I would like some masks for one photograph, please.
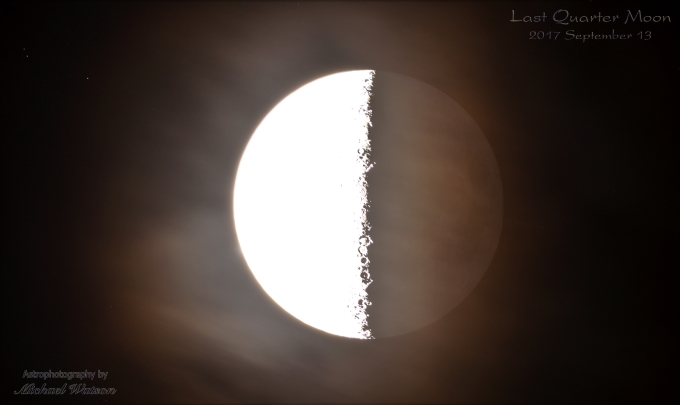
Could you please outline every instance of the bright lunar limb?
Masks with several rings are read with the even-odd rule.
[[[371,281],[368,271],[367,249],[371,242],[366,214],[368,207],[366,173],[370,168],[368,131],[371,124],[370,100],[374,71],[362,70],[338,73],[321,78],[298,89],[283,100],[265,117],[252,136],[240,161],[234,189],[234,220],[241,248],[249,267],[264,290],[285,310],[306,324],[330,333],[351,338],[370,339],[366,309],[370,303],[365,289]]]

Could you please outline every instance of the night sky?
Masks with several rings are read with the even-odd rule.
[[[54,402],[203,403],[257,402],[366,403],[677,402],[676,284],[679,217],[677,156],[679,74],[677,15],[669,7],[634,1],[616,2],[388,2],[253,2],[61,2],[6,2],[1,5],[3,193],[2,252],[2,400],[14,403]],[[435,323],[405,335],[368,341],[338,338],[302,324],[271,300],[250,273],[237,243],[232,215],[232,188],[241,153],[263,116],[291,91],[323,75],[353,69],[374,69],[409,76],[437,88],[461,105],[484,132],[496,158],[503,187],[503,222],[499,243],[488,270],[467,299]],[[61,387],[65,379],[22,379],[23,371],[86,371],[108,371],[107,380],[82,381],[89,386],[117,389],[115,395],[14,395],[25,383]],[[573,15],[620,15],[620,21],[555,24],[550,17],[561,8]],[[634,34],[628,40],[565,40],[568,32]],[[628,9],[646,15],[670,16],[672,23],[623,23]],[[510,22],[512,9],[516,17],[548,15],[545,23]],[[531,31],[562,32],[557,39],[530,39]]]

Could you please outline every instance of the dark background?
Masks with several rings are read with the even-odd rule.
[[[1,5],[3,216],[2,229],[3,347],[1,397],[17,403],[70,401],[109,402],[361,402],[652,402],[677,400],[676,298],[677,230],[678,41],[676,16],[666,7],[640,2],[383,2],[166,2],[60,3],[6,2]],[[261,119],[282,98],[302,84],[329,73],[352,69],[374,69],[399,73],[424,81],[449,95],[475,119],[494,150],[503,183],[504,221],[498,249],[485,276],[467,299],[441,320],[405,336],[360,342],[332,336],[300,324],[268,298],[248,271],[235,239],[231,211],[231,191],[240,153]],[[23,370],[109,371],[109,378],[85,383],[119,390],[114,396],[96,398],[65,396],[57,398],[13,395],[25,382]],[[620,14],[639,9],[646,15],[671,15],[672,23],[626,24],[582,23],[570,25],[511,23],[509,17],[553,12],[562,8],[574,15]],[[529,30],[634,33],[651,30],[650,41],[571,41],[529,40]],[[48,387],[60,387],[64,380],[46,380]]]

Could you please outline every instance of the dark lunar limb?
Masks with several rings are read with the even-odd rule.
[[[368,174],[370,209],[368,218],[372,228],[370,234],[373,241],[369,251],[371,277],[374,281],[367,290],[372,304],[368,309],[370,330],[376,338],[398,335],[413,331],[437,320],[458,305],[472,290],[482,277],[492,258],[499,239],[502,221],[502,191],[498,167],[491,149],[484,135],[474,121],[460,106],[444,93],[420,81],[393,73],[376,72],[372,97],[371,160],[376,164]]]

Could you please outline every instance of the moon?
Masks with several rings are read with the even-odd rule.
[[[502,195],[499,171],[490,146],[474,120],[446,94],[416,79],[392,73],[369,70],[357,70],[328,75],[304,85],[277,104],[257,127],[246,147],[239,164],[234,187],[233,213],[237,235],[246,263],[265,292],[287,312],[311,327],[348,338],[369,339],[393,336],[417,330],[447,314],[469,294],[487,270],[498,242],[502,220]]]
[[[285,310],[306,324],[336,335],[357,338],[370,338],[365,309],[367,305],[366,288],[368,284],[366,251],[370,241],[366,213],[368,203],[365,176],[370,167],[368,160],[370,113],[368,105],[374,71],[366,70],[339,73],[316,80],[295,91],[278,104],[259,125],[248,144],[240,162],[234,190],[234,216],[238,239],[247,262],[255,277],[265,291]]]

